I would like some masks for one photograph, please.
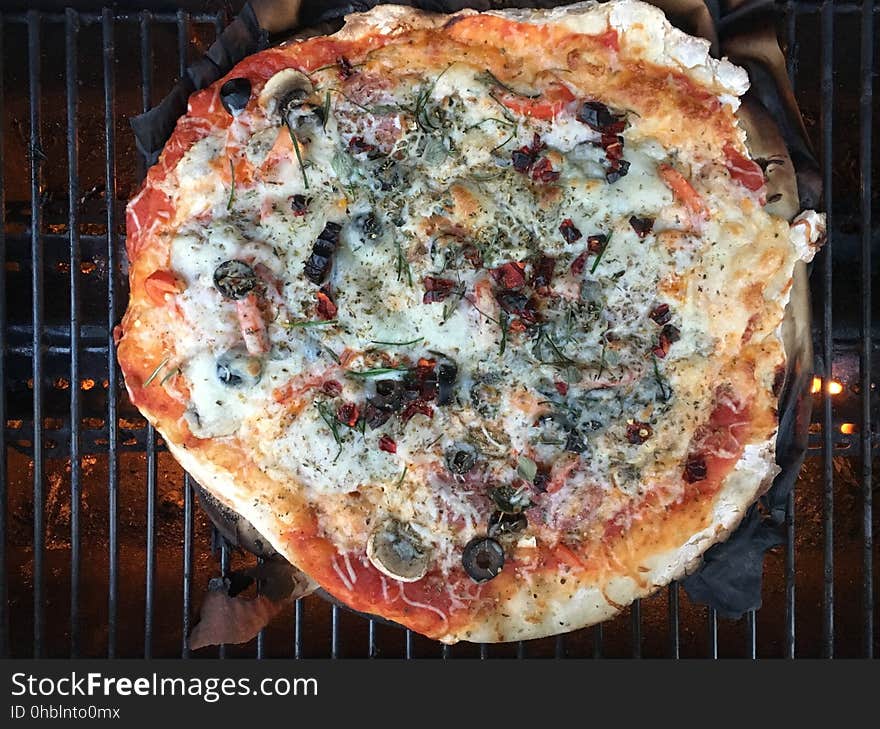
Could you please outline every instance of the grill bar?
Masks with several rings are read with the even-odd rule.
[[[871,404],[872,316],[874,312],[872,304],[871,258],[872,254],[872,185],[871,174],[873,119],[873,59],[874,45],[873,0],[863,0],[861,23],[861,72],[859,116],[860,120],[860,198],[861,232],[861,349],[859,362],[861,398],[861,479],[863,500],[863,583],[864,617],[864,653],[867,658],[873,657],[874,632],[873,553],[873,512]]]
[[[756,613],[754,610],[750,610],[746,615],[746,629],[747,657],[754,660],[757,656],[757,644],[756,621]]]
[[[193,561],[193,486],[189,474],[185,474],[184,479],[184,538],[183,561],[182,643],[181,654],[183,658],[188,658],[190,654],[188,639],[190,631],[190,625]]]
[[[42,148],[40,111],[41,61],[39,14],[35,11],[28,11],[28,49],[30,136],[29,140],[31,199],[32,323],[33,437],[34,450],[33,481],[33,656],[42,658],[44,634],[44,600],[43,567],[45,544],[44,498],[43,405],[43,368],[42,345],[43,317],[43,241],[41,236],[42,224],[42,164],[44,157]]]
[[[296,599],[294,613],[294,658],[299,659],[303,658],[303,636],[304,610],[303,599]]]
[[[107,239],[107,281],[108,293],[107,338],[108,393],[107,406],[109,523],[108,645],[108,658],[116,657],[117,647],[119,544],[118,529],[119,468],[118,445],[118,383],[116,355],[113,339],[113,329],[117,321],[117,271],[118,267],[115,200],[116,196],[115,94],[115,51],[113,27],[113,13],[105,8],[102,14],[102,40],[104,95],[105,181]]]
[[[680,658],[680,639],[679,616],[679,590],[678,583],[674,581],[668,586],[668,612],[670,657],[676,659]]]
[[[81,257],[80,253],[78,200],[79,196],[78,139],[77,113],[79,100],[77,58],[79,23],[76,13],[68,8],[67,12],[65,54],[67,115],[68,199],[68,221],[70,272],[70,416],[72,423],[80,423],[80,364],[79,357],[80,337],[79,324],[81,319],[79,284]],[[71,542],[70,569],[70,657],[77,657],[79,653],[80,516],[81,490],[80,428],[70,427],[70,538]]]
[[[6,453],[7,449],[5,426],[7,418],[6,397],[6,338],[7,324],[6,295],[0,295],[0,427],[0,487],[0,657],[7,658],[11,653],[9,645],[9,628],[7,558],[6,540],[8,532],[7,528],[8,478]],[[5,155],[5,146],[4,137],[0,133],[0,292],[6,292],[6,223],[5,219],[6,203],[4,167]],[[5,23],[0,14],[0,119],[5,118],[4,100],[4,61],[5,55],[3,43]]]
[[[636,599],[631,607],[632,655],[633,658],[640,658],[642,653],[641,617],[641,600]]]
[[[785,521],[786,538],[785,551],[785,629],[784,657],[794,660],[796,647],[796,616],[795,549],[796,528],[795,523],[795,506],[794,489],[787,498]],[[797,16],[792,7],[790,0],[786,5],[786,19],[785,26],[787,51],[786,68],[793,93],[796,93],[797,23]]]
[[[709,657],[716,660],[719,656],[718,651],[718,634],[717,613],[715,609],[709,608],[707,611],[708,637],[709,649]]]
[[[831,382],[833,373],[833,324],[832,311],[833,289],[833,184],[832,173],[833,147],[833,94],[834,8],[833,3],[826,0],[821,7],[821,96],[822,100],[821,121],[822,134],[821,157],[823,168],[823,179],[828,236],[824,249],[822,277],[823,295],[823,334],[822,343],[824,372],[823,382]],[[823,656],[831,658],[834,653],[834,486],[832,431],[833,427],[832,403],[828,387],[822,386],[822,409],[824,505],[823,520],[824,542],[823,635]]]

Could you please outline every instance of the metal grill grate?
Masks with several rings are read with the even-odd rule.
[[[192,54],[206,48],[228,20],[225,14],[119,13],[106,9],[99,13],[0,13],[0,208],[0,293],[0,384],[0,655],[189,656],[186,640],[207,577],[228,571],[245,559],[214,533],[196,505],[192,483],[172,461],[160,438],[127,401],[116,364],[111,331],[124,310],[127,292],[122,208],[146,170],[135,153],[126,118],[150,107],[184,70]],[[637,604],[609,623],[553,639],[499,646],[441,646],[410,632],[366,620],[311,597],[296,603],[251,645],[222,647],[212,655],[369,657],[704,656],[872,655],[878,646],[875,630],[873,463],[878,448],[875,308],[871,295],[878,268],[871,251],[880,236],[871,226],[878,196],[872,185],[878,163],[872,145],[878,9],[869,1],[858,3],[780,2],[780,33],[788,48],[788,68],[823,165],[830,235],[812,278],[818,377],[810,456],[788,509],[786,546],[767,557],[765,607],[733,623],[691,603],[677,585]],[[832,395],[830,383],[841,383],[842,393]]]

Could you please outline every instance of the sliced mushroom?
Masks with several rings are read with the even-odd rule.
[[[310,79],[304,74],[296,69],[288,68],[277,73],[268,80],[262,90],[259,97],[259,103],[268,116],[286,113],[289,106],[300,104],[314,93],[314,87]]]
[[[413,582],[422,578],[427,572],[430,560],[428,552],[411,529],[397,520],[391,519],[374,531],[367,542],[367,556],[371,563],[382,573],[396,580],[404,582]]]

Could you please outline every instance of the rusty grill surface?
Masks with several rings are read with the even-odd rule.
[[[128,127],[128,118],[153,106],[226,24],[227,12],[0,11],[0,209],[0,345],[0,656],[190,656],[186,641],[209,578],[252,560],[227,546],[198,507],[190,480],[167,452],[162,441],[128,401],[115,359],[111,332],[126,307],[127,275],[124,248],[124,206],[146,172]],[[787,543],[767,555],[763,607],[738,621],[722,621],[711,610],[692,604],[676,584],[636,603],[611,622],[560,637],[515,644],[446,647],[405,630],[373,623],[312,596],[294,603],[249,645],[201,649],[198,656],[379,657],[580,657],[871,656],[878,650],[873,496],[878,445],[878,307],[871,295],[878,278],[878,155],[872,144],[879,9],[869,2],[781,2],[778,29],[788,55],[789,72],[823,168],[830,237],[811,272],[816,373],[809,454],[787,512]]]

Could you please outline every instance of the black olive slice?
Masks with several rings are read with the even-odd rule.
[[[531,505],[528,491],[524,489],[518,489],[511,485],[502,485],[494,488],[489,492],[489,496],[499,510],[505,513],[511,514],[515,514],[520,512]]]
[[[230,115],[234,115],[239,112],[245,109],[250,99],[252,87],[250,81],[245,78],[233,78],[226,82],[220,89],[220,96],[221,102],[224,108]]]
[[[500,511],[495,511],[490,518],[488,526],[488,534],[491,538],[523,531],[528,526],[527,518],[524,513],[511,514]]]
[[[456,444],[446,450],[446,462],[447,466],[452,473],[459,475],[464,475],[475,467],[477,460],[477,455],[476,451],[472,446],[465,444]]]
[[[439,406],[447,405],[452,402],[453,396],[453,386],[457,377],[458,369],[456,364],[451,362],[441,362],[438,367],[438,394],[437,401]]]
[[[262,363],[259,358],[249,355],[244,348],[234,348],[217,357],[216,372],[218,380],[227,387],[236,388],[245,386],[251,387],[259,383],[262,375]]]
[[[321,285],[324,281],[330,270],[332,263],[332,258],[338,245],[341,227],[338,223],[328,222],[313,245],[312,251],[304,266],[304,272],[307,278],[317,285]]]
[[[500,543],[489,537],[475,537],[465,546],[462,556],[462,564],[465,571],[474,581],[479,583],[491,580],[500,573],[504,565],[504,552]]]
[[[251,266],[241,260],[229,260],[220,264],[215,270],[213,277],[214,284],[224,297],[236,300],[243,298],[255,288],[257,280],[256,274]]]

